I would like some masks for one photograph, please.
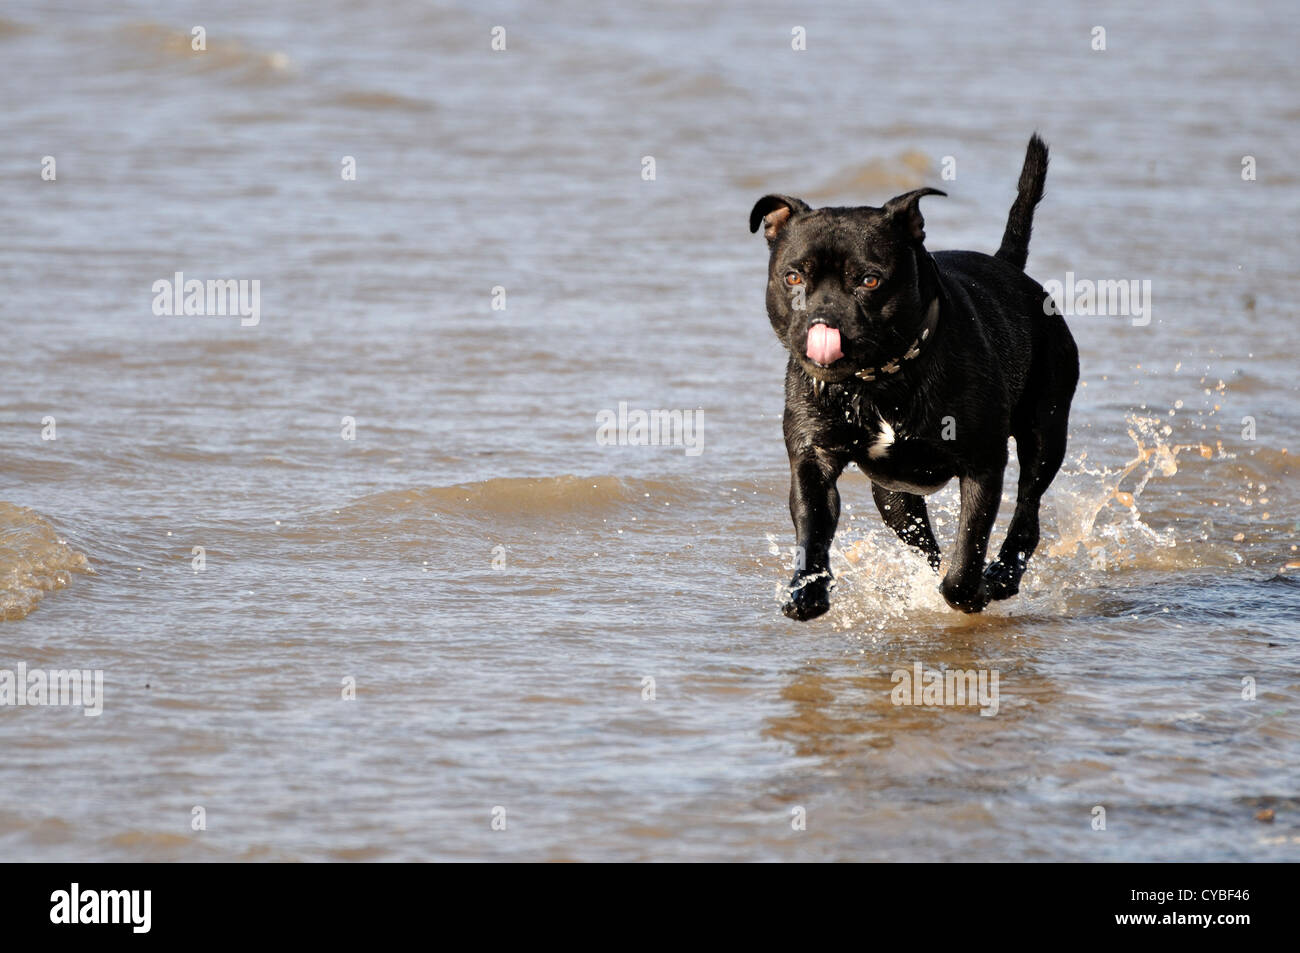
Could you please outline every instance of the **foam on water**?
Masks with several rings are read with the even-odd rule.
[[[0,501],[0,618],[7,620],[22,619],[30,613],[47,593],[68,586],[73,573],[91,572],[85,555],[72,548],[57,532],[51,523],[39,514],[27,508]]]

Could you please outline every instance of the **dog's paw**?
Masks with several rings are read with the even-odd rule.
[[[967,613],[977,613],[983,610],[990,600],[990,591],[982,576],[974,576],[974,582],[954,580],[952,576],[945,576],[940,587],[941,593],[951,608]]]
[[[1018,593],[1020,580],[1023,570],[1018,571],[1015,567],[1008,565],[999,559],[988,566],[984,572],[984,577],[991,600],[1001,600],[1009,598]]]
[[[783,614],[789,618],[800,621],[807,621],[823,614],[828,611],[830,604],[829,596],[830,578],[829,573],[816,574],[794,579],[789,586],[787,599],[782,607]]]

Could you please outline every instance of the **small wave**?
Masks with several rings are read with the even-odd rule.
[[[90,572],[85,555],[71,548],[48,521],[30,509],[0,501],[0,619],[11,620],[22,619],[32,611],[46,593],[67,586],[73,572]]]
[[[383,91],[363,91],[355,90],[342,93],[331,100],[327,100],[326,105],[336,105],[348,108],[367,110],[390,110],[425,113],[434,111],[434,105],[428,101]]]
[[[719,76],[705,73],[685,74],[678,70],[653,69],[643,74],[634,85],[652,95],[658,100],[713,101],[723,97],[737,97],[743,95],[743,91]]]
[[[923,186],[933,163],[925,154],[915,150],[907,150],[891,159],[872,159],[865,163],[844,169],[832,176],[820,186],[804,192],[806,198],[814,200],[837,200],[844,199],[860,203],[867,196],[887,189],[906,190]],[[748,190],[760,190],[769,187],[767,176],[744,175],[737,177],[737,184]]]
[[[3,38],[25,34],[31,32],[31,29],[25,25],[0,16],[0,38]]]
[[[823,185],[806,193],[808,198],[818,200],[852,197],[856,201],[865,195],[884,189],[904,190],[918,188],[925,184],[925,178],[931,167],[931,160],[924,154],[915,150],[908,150],[890,159],[873,159],[864,164],[847,168],[833,176]]]
[[[524,518],[540,518],[577,513],[603,513],[631,503],[652,500],[656,503],[685,501],[694,498],[694,491],[687,485],[664,481],[623,479],[611,476],[564,476],[537,478],[495,478],[480,482],[441,487],[430,487],[389,491],[366,497],[347,506],[339,513],[360,520],[396,514],[468,516],[472,518],[508,515]]]
[[[1285,478],[1289,481],[1294,476],[1295,458],[1286,448],[1280,449],[1261,447],[1237,455],[1237,463],[1244,474],[1256,481]]]
[[[249,47],[235,40],[209,32],[204,38],[205,50],[195,50],[192,45],[194,39],[190,32],[177,30],[156,23],[144,22],[132,24],[121,29],[127,45],[152,54],[162,63],[184,63],[196,72],[230,72],[249,82],[263,82],[283,80],[294,72],[294,65],[288,55],[278,50],[266,51]]]
[[[183,848],[193,846],[195,842],[191,837],[170,832],[131,830],[112,835],[106,841],[113,847],[129,849],[139,849],[162,850],[173,848]]]

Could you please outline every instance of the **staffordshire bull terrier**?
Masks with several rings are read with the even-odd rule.
[[[942,563],[923,497],[959,479],[961,524],[939,589],[950,607],[970,614],[1015,594],[1039,539],[1039,502],[1063,462],[1069,411],[1079,372],[1076,344],[1043,288],[1024,273],[1033,215],[1042,196],[1048,161],[1048,148],[1036,134],[1031,138],[1000,248],[994,256],[971,251],[927,252],[920,198],[945,193],[928,187],[894,197],[882,207],[811,207],[799,198],[769,194],[753,205],[750,232],[763,226],[770,253],[766,303],[770,324],[790,354],[785,377],[784,435],[791,469],[790,507],[800,556],[782,610],[790,618],[807,621],[828,611],[832,579],[828,558],[841,507],[836,482],[847,463],[855,463],[871,481],[873,498],[885,523],[906,543],[921,550],[937,573]],[[1001,496],[1010,435],[1015,437],[1020,471],[1015,510],[998,557],[986,567],[984,563]]]

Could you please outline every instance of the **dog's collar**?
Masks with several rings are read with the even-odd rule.
[[[918,335],[903,354],[877,367],[864,368],[854,373],[857,378],[868,382],[875,381],[878,376],[896,374],[902,367],[903,363],[914,359],[921,354],[923,346],[934,332],[938,325],[940,306],[940,297],[936,296],[931,303]]]

